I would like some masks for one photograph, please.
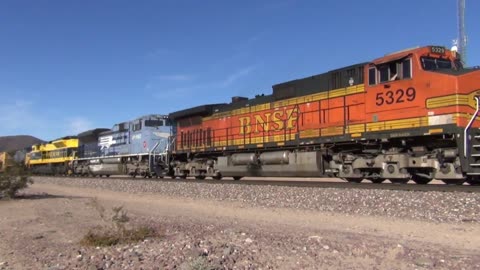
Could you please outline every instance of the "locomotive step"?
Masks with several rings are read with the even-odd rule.
[[[480,167],[480,163],[474,163],[469,165],[472,167]]]
[[[471,154],[471,157],[480,157],[480,154]]]
[[[477,145],[472,145],[472,147],[476,148],[480,148],[480,144],[475,144]]]

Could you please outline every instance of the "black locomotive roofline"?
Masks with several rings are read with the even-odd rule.
[[[206,116],[210,115],[219,107],[224,106],[229,104],[222,103],[220,104],[211,104],[203,105],[183,110],[175,112],[169,114],[169,118],[172,120],[176,120],[188,117],[193,115]]]
[[[369,62],[364,62],[319,74],[272,85],[272,94],[266,95],[262,94],[258,95],[251,99],[240,97],[233,97],[231,103],[213,104],[203,105],[175,112],[169,114],[169,119],[176,120],[192,116],[208,116],[216,112],[222,112],[245,107],[277,101],[294,97],[303,96],[319,92],[323,92],[335,89],[348,87],[354,85],[363,84],[364,80],[364,68]]]
[[[76,139],[79,137],[77,136],[63,136],[65,137],[61,137],[47,142],[48,143],[50,143],[61,140]]]
[[[99,136],[97,135],[103,132],[111,130],[107,128],[97,128],[95,129],[89,130],[81,133],[79,134],[78,135],[79,138],[83,137],[92,136]]]

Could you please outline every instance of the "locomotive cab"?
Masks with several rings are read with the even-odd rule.
[[[477,119],[478,111],[478,103],[480,72],[477,68],[465,68],[456,52],[437,46],[430,46],[396,53],[375,60],[369,64],[365,75],[368,80],[366,86],[366,132],[385,132],[388,137],[404,137],[404,144],[414,146],[426,145],[431,153],[436,153],[441,156],[447,155],[453,163],[439,165],[444,168],[434,170],[435,177],[453,183],[461,183],[463,178],[469,180],[471,175],[480,175],[480,145],[478,128],[480,123]],[[439,134],[443,139],[438,138],[434,134]],[[389,130],[399,130],[393,133]]]

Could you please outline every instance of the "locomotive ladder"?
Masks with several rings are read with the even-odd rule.
[[[480,109],[480,97],[475,96],[476,105],[476,109],[474,114],[473,114],[464,131],[464,147],[463,151],[464,157],[469,161],[469,167],[480,168],[480,133],[477,132],[469,136],[469,131],[473,123],[476,119],[479,113]],[[479,173],[468,173],[478,175]]]

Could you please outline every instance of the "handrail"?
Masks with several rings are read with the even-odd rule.
[[[464,131],[464,157],[466,158],[468,154],[468,131],[477,117],[478,114],[480,110],[480,100],[478,96],[475,96],[476,104],[476,110],[472,117],[468,123]]]
[[[152,163],[152,152],[154,156],[155,159],[155,152],[154,152],[157,147],[159,146],[160,142],[157,142],[154,146],[149,153],[149,157],[148,155],[149,161],[149,170],[151,174],[153,168]]]

